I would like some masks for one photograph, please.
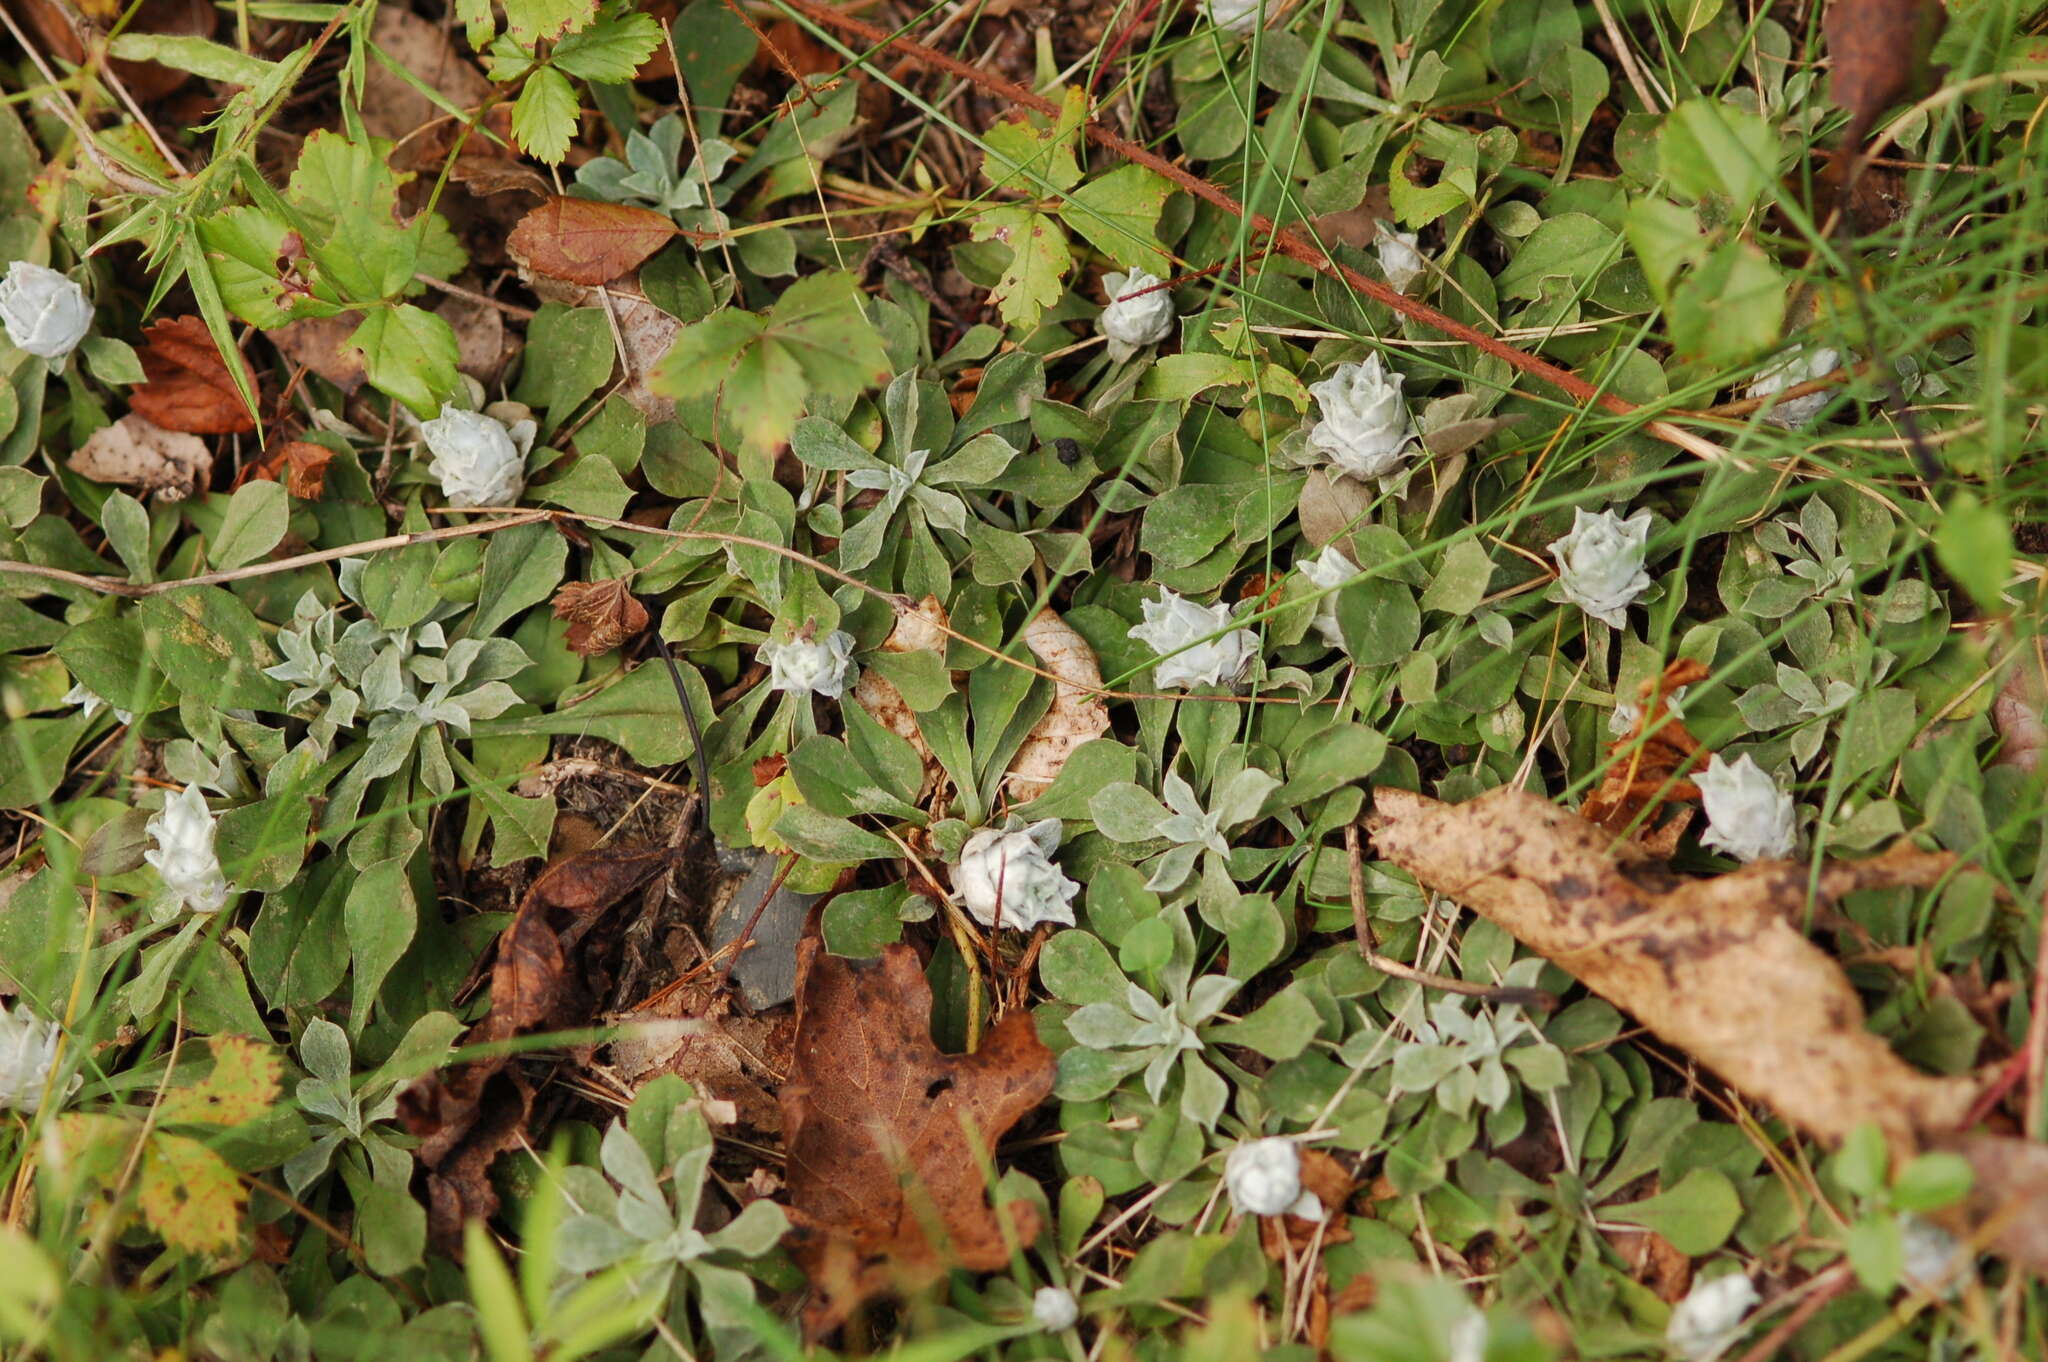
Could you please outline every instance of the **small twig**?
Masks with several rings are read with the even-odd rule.
[[[1356,936],[1362,956],[1375,970],[1434,989],[1502,1004],[1513,1004],[1551,1010],[1559,1003],[1555,996],[1540,989],[1517,987],[1497,987],[1452,978],[1422,970],[1379,953],[1370,921],[1365,891],[1364,860],[1358,826],[1354,823],[1346,825],[1344,837],[1349,869],[1350,896]]]
[[[477,304],[495,309],[516,320],[531,321],[538,316],[537,312],[423,273],[416,273],[414,279],[439,291]]]
[[[1089,140],[1127,161],[1149,169],[1182,190],[1245,222],[1282,254],[1440,332],[1465,343],[1563,391],[1576,401],[1598,405],[1619,416],[1632,416],[1641,409],[1612,392],[1598,388],[1566,369],[1490,336],[1341,263],[1294,228],[1280,226],[1264,215],[1250,210],[1224,190],[1090,117],[1080,127]],[[999,100],[1054,118],[1061,112],[1055,104],[1016,82],[990,73],[901,34],[895,34],[815,0],[777,0],[823,28],[835,29],[875,48],[886,48],[972,83]],[[1704,459],[1724,462],[1746,471],[1750,465],[1710,441],[1661,419],[1649,418],[1644,432]]]

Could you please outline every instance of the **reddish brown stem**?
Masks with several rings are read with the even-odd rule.
[[[1488,335],[1337,261],[1294,227],[1280,227],[1263,214],[1249,211],[1225,190],[1124,137],[1091,117],[1081,127],[1089,140],[1129,162],[1146,167],[1184,191],[1244,221],[1271,241],[1272,249],[1454,339],[1467,344],[1557,388],[1578,402],[1598,404],[1616,415],[1632,415],[1638,408],[1616,394],[1598,389],[1570,371]],[[815,0],[778,0],[782,5],[826,28],[834,29],[876,49],[890,49],[931,68],[957,77],[1010,104],[1055,118],[1059,107],[1031,90],[900,34],[895,34]],[[1650,419],[1644,429],[1653,436],[1703,458],[1726,460],[1741,465],[1717,445],[1666,421]]]

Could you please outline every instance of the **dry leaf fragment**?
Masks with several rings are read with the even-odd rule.
[[[369,37],[397,69],[411,74],[459,110],[472,111],[491,98],[492,84],[477,67],[466,59],[443,27],[396,5],[378,6]],[[380,60],[366,62],[361,108],[365,128],[374,136],[394,140],[407,139],[431,123],[448,119],[434,101]]]
[[[639,292],[637,278],[622,278],[604,289],[568,282],[524,268],[520,275],[540,298],[576,307],[601,307],[608,310],[618,325],[618,337],[623,343],[623,359],[630,369],[627,383],[618,392],[653,424],[673,419],[677,410],[674,400],[652,392],[646,378],[673,345],[683,323]]]
[[[636,206],[558,196],[529,211],[514,228],[507,243],[510,254],[521,267],[573,283],[591,286],[606,284],[633,270],[681,232],[674,222],[664,214]]]
[[[674,862],[676,852],[659,847],[651,850],[586,852],[557,861],[542,872],[525,894],[511,924],[501,934],[491,980],[491,1011],[464,1036],[464,1046],[494,1043],[537,1032],[589,1024],[597,1008],[579,971],[572,969],[572,953],[609,909]],[[455,1242],[466,1220],[493,1215],[499,1201],[488,1172],[496,1155],[523,1139],[533,1091],[506,1053],[434,1072],[399,1092],[399,1115],[409,1132],[421,1139],[417,1153],[427,1172],[430,1229],[441,1243]]]
[[[164,430],[198,434],[225,434],[252,431],[256,425],[203,321],[197,315],[161,319],[146,329],[139,357],[147,381],[130,391],[130,408]],[[256,386],[255,373],[240,354],[235,355],[253,393]]]
[[[611,579],[593,583],[569,582],[559,588],[552,604],[555,618],[573,621],[565,639],[570,650],[587,657],[610,650],[646,629],[650,615],[631,592],[626,579]]]
[[[1864,1122],[1876,1122],[1897,1149],[1911,1150],[1923,1133],[1954,1129],[1969,1109],[1976,1085],[1967,1080],[1928,1076],[1912,1068],[1865,1027],[1861,1000],[1836,962],[1792,925],[1807,905],[1809,867],[1791,862],[1758,862],[1710,879],[1678,878],[1638,849],[1527,791],[1505,786],[1454,807],[1415,793],[1382,787],[1367,823],[1379,851],[1426,886],[1478,911],[1751,1096],[1769,1103],[1786,1119],[1827,1140],[1839,1139]],[[1955,858],[1902,846],[1874,859],[1826,864],[1816,890],[1825,901],[1861,888],[1933,885]]]
[[[886,729],[911,743],[925,763],[925,778],[919,799],[933,791],[942,769],[923,736],[915,714],[897,688],[873,668],[863,668],[856,682],[853,695],[857,702]],[[935,596],[928,595],[910,610],[899,614],[881,650],[894,653],[933,651],[943,655],[947,637],[941,627],[948,621],[945,609]]]
[[[346,343],[364,319],[360,313],[343,313],[335,316],[302,319],[267,332],[266,337],[289,363],[302,367],[336,386],[346,396],[353,395],[366,380],[361,351]]]
[[[71,470],[93,481],[135,487],[157,494],[161,501],[181,501],[206,484],[212,473],[213,455],[205,443],[193,434],[164,430],[140,414],[131,413],[89,436],[67,462]]]
[[[1098,660],[1086,640],[1050,609],[1041,610],[1025,627],[1021,637],[1045,668],[1062,679],[1055,682],[1052,705],[1026,736],[1004,777],[1011,798],[1022,803],[1035,799],[1048,788],[1076,749],[1106,732],[1111,724],[1107,706],[1098,692],[1102,684]]]
[[[305,500],[317,500],[323,495],[327,468],[334,456],[334,451],[325,446],[308,441],[294,440],[275,448],[271,454],[257,463],[245,465],[243,480],[283,481],[290,496]]]
[[[2040,653],[2038,639],[2022,651],[1991,706],[1992,722],[2002,741],[1993,764],[2012,767],[2031,774],[2038,769],[2043,749],[2048,747],[2048,662]]]
[[[1677,772],[1698,767],[1702,747],[1670,707],[1671,698],[1682,688],[1705,679],[1710,670],[1695,660],[1679,659],[1641,687],[1639,714],[1628,732],[1608,745],[1609,761],[1599,784],[1579,808],[1580,816],[1615,835],[1636,837],[1651,853],[1670,856],[1690,819],[1690,811],[1659,827],[1656,822],[1661,804],[1670,801],[1699,799],[1699,790],[1690,780],[1679,778]]]
[[[1831,64],[1831,94],[1834,102],[1851,115],[1842,143],[1845,150],[1858,150],[1880,114],[1912,93],[1927,78],[1930,53],[1948,18],[1941,0],[1831,0],[1823,25]]]
[[[931,990],[912,947],[892,944],[877,963],[830,956],[815,936],[802,942],[794,1071],[781,1093],[794,1259],[809,1277],[814,1295],[803,1311],[806,1334],[814,1340],[836,1328],[860,1303],[884,1293],[918,1291],[956,1266],[978,1271],[999,1270],[1010,1260],[998,1212],[989,1205],[981,1164],[1007,1130],[1050,1095],[1057,1063],[1022,1008],[1004,1016],[973,1055],[940,1053],[930,1035]],[[1039,1230],[1037,1210],[1027,1202],[1003,1207],[1019,1242],[1029,1242]]]

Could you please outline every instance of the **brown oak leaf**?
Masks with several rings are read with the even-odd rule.
[[[1023,1201],[992,1209],[982,1165],[1004,1133],[1051,1094],[1057,1063],[1024,1009],[1006,1014],[974,1054],[944,1055],[930,1036],[932,993],[914,950],[902,944],[887,947],[879,961],[853,961],[827,954],[816,937],[799,945],[798,1019],[792,1079],[781,1090],[794,1259],[810,1279],[814,1296],[802,1312],[807,1335],[815,1340],[833,1331],[861,1302],[886,1293],[916,1292],[955,1268],[998,1271],[1010,1258],[999,1214],[1008,1218],[1017,1242],[1029,1243],[1039,1229],[1037,1210]]]
[[[515,226],[506,244],[511,255],[522,267],[558,279],[588,286],[603,285],[633,270],[681,232],[665,214],[636,206],[557,196],[528,212]]]
[[[631,592],[624,578],[590,583],[570,582],[559,588],[553,602],[554,617],[571,621],[566,640],[571,650],[585,657],[608,651],[647,628],[650,615]]]
[[[250,432],[257,425],[202,320],[195,315],[161,319],[146,329],[139,357],[147,380],[129,393],[130,408],[162,429],[193,434],[222,434]],[[252,393],[256,388],[255,376],[246,359],[236,354]]]

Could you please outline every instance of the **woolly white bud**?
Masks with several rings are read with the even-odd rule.
[[[33,1116],[42,1105],[63,1030],[57,1022],[40,1020],[22,1004],[10,1014],[0,1005],[0,1106]],[[61,1103],[83,1080],[75,1073],[68,1082],[50,1094]]]
[[[15,347],[52,362],[58,368],[89,331],[95,310],[80,286],[60,272],[25,260],[12,262],[4,278],[0,278],[0,322]]]
[[[1713,1362],[1741,1337],[1743,1320],[1758,1301],[1758,1293],[1747,1276],[1737,1273],[1706,1280],[1696,1280],[1688,1293],[1671,1312],[1666,1331],[1666,1343],[1687,1362]]]
[[[1032,1319],[1039,1328],[1047,1332],[1058,1332],[1074,1326],[1079,1317],[1078,1305],[1071,1293],[1059,1287],[1047,1286],[1038,1289],[1034,1295],[1032,1306]]]
[[[1161,586],[1159,600],[1141,602],[1145,622],[1128,630],[1128,636],[1148,644],[1160,657],[1154,674],[1160,687],[1186,687],[1229,684],[1238,679],[1257,651],[1257,639],[1250,630],[1236,629],[1211,638],[1233,622],[1230,607],[1221,603],[1203,607]]]
[[[1766,398],[1791,387],[1831,373],[1840,367],[1840,353],[1833,348],[1823,347],[1809,352],[1801,348],[1761,373],[1744,395],[1753,399]],[[1829,403],[1833,393],[1823,390],[1777,403],[1762,414],[1767,423],[1790,429],[1806,425]]]
[[[794,694],[815,694],[837,699],[853,679],[856,669],[851,659],[855,639],[851,634],[836,630],[820,638],[797,638],[784,643],[763,643],[758,650],[758,658],[770,666],[770,687]]]
[[[166,800],[163,810],[151,818],[144,827],[156,846],[144,853],[144,860],[157,870],[169,900],[196,913],[214,913],[227,904],[229,892],[215,848],[216,823],[197,785],[189,785]]]
[[[1080,890],[1079,884],[1064,874],[1050,858],[1062,835],[1059,819],[1044,819],[1017,830],[981,829],[967,839],[952,879],[969,912],[982,924],[1029,931],[1044,923],[1072,926],[1075,922],[1071,902]]]
[[[1299,561],[1297,567],[1310,584],[1329,593],[1317,600],[1313,624],[1317,632],[1329,647],[1341,649],[1344,643],[1338,619],[1338,597],[1334,590],[1357,576],[1361,569],[1331,541],[1316,557]]]
[[[1646,511],[1639,511],[1624,521],[1612,511],[1593,513],[1578,508],[1571,532],[1548,546],[1559,567],[1559,584],[1566,598],[1590,616],[1618,629],[1625,625],[1627,606],[1652,585],[1644,566],[1652,516]]]
[[[1902,1255],[1901,1279],[1909,1288],[1945,1299],[1954,1299],[1975,1274],[1974,1265],[1957,1238],[1941,1227],[1916,1215],[1905,1213],[1900,1216]]]
[[[1121,362],[1139,350],[1159,343],[1171,337],[1175,316],[1171,295],[1160,279],[1142,270],[1133,270],[1129,275],[1111,272],[1104,275],[1105,290],[1110,300],[1098,319],[1098,325],[1107,342],[1107,352],[1113,361]]]
[[[1701,839],[1704,845],[1717,848],[1744,862],[1789,857],[1796,848],[1796,821],[1793,799],[1747,754],[1731,764],[1715,753],[1704,770],[1694,776],[1710,826]]]
[[[1402,391],[1404,376],[1388,371],[1377,354],[1362,361],[1340,365],[1333,374],[1308,388],[1318,403],[1321,418],[1309,432],[1308,444],[1343,472],[1359,479],[1378,479],[1385,488],[1404,467],[1415,433]]]
[[[420,431],[433,457],[428,470],[438,480],[449,503],[468,506],[498,506],[515,504],[525,484],[525,460],[537,431],[533,420],[522,420],[509,427],[487,414],[444,405],[439,416],[421,424]]]
[[[1416,281],[1428,273],[1427,261],[1417,247],[1418,237],[1416,233],[1400,233],[1382,224],[1375,237],[1374,244],[1377,258],[1387,282],[1396,291],[1407,294]]]
[[[1324,1213],[1318,1198],[1301,1186],[1299,1148],[1293,1141],[1279,1137],[1268,1137],[1239,1143],[1227,1156],[1224,1169],[1225,1186],[1234,1208],[1241,1214],[1266,1215],[1288,1214],[1320,1220]]]
[[[1215,26],[1233,33],[1247,33],[1261,18],[1265,0],[1202,0],[1204,13]]]

